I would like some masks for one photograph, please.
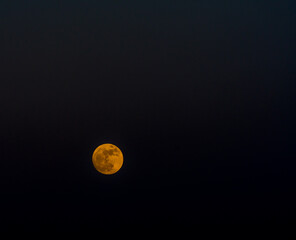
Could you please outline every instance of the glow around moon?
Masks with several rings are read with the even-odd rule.
[[[116,146],[112,144],[106,143],[108,144],[103,144],[97,147],[93,153],[92,158],[92,160],[93,164],[97,171],[101,172],[100,173],[108,175],[116,173],[122,166],[123,164],[123,155],[120,149]]]

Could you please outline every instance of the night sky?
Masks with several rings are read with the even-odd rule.
[[[1,1],[0,6],[0,181],[1,217],[6,225],[34,229],[45,227],[64,229],[91,227],[96,229],[105,226],[125,224],[162,224],[179,225],[186,224],[296,222],[295,195],[296,143],[296,4],[294,0],[273,1],[253,0],[229,1],[214,0],[162,1],[38,1]],[[124,157],[123,168],[117,173],[108,177],[98,173],[92,165],[91,157],[95,148],[102,143],[113,143],[122,150]]]

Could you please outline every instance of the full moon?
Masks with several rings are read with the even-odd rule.
[[[107,143],[101,145],[97,147],[93,153],[92,157],[92,161],[94,166],[98,172],[108,175],[116,173],[122,166],[123,164],[123,155],[120,149],[116,146],[112,144]]]

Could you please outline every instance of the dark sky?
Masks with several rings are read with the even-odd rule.
[[[0,110],[0,153],[1,165],[0,170],[1,204],[3,219],[8,226],[33,227],[50,226],[60,228],[79,228],[121,223],[159,224],[248,223],[283,222],[295,221],[296,117],[296,1],[263,1],[258,0],[226,1],[201,0],[175,1],[36,1],[1,1],[0,8]],[[92,166],[91,157],[93,150],[99,145],[107,142],[115,144],[122,150],[125,160],[122,168],[117,174],[110,176],[100,175]]]

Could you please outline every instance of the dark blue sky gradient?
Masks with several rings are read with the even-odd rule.
[[[87,1],[8,1],[0,3],[0,62],[1,154],[0,186],[9,206],[13,193],[26,200],[32,211],[28,219],[26,210],[14,211],[25,222],[35,223],[36,219],[41,218],[43,223],[55,222],[57,215],[45,210],[46,219],[39,214],[42,204],[35,206],[36,195],[44,201],[44,206],[50,206],[65,219],[71,214],[70,208],[63,210],[68,200],[73,198],[78,199],[72,204],[78,207],[77,218],[94,219],[92,210],[88,205],[88,199],[101,204],[113,204],[113,197],[120,197],[127,207],[114,214],[118,221],[136,222],[167,221],[199,223],[205,222],[240,222],[290,220],[295,214],[294,201],[296,113],[296,6],[295,1]],[[112,142],[121,148],[126,159],[122,170],[112,178],[105,178],[97,174],[91,166],[90,157],[94,147],[105,142]],[[16,223],[12,213],[6,211],[11,223]],[[106,210],[98,221],[104,222],[108,214]],[[106,193],[110,194],[106,201],[101,199]],[[164,205],[170,199],[171,205]],[[136,204],[135,198],[141,199]]]

